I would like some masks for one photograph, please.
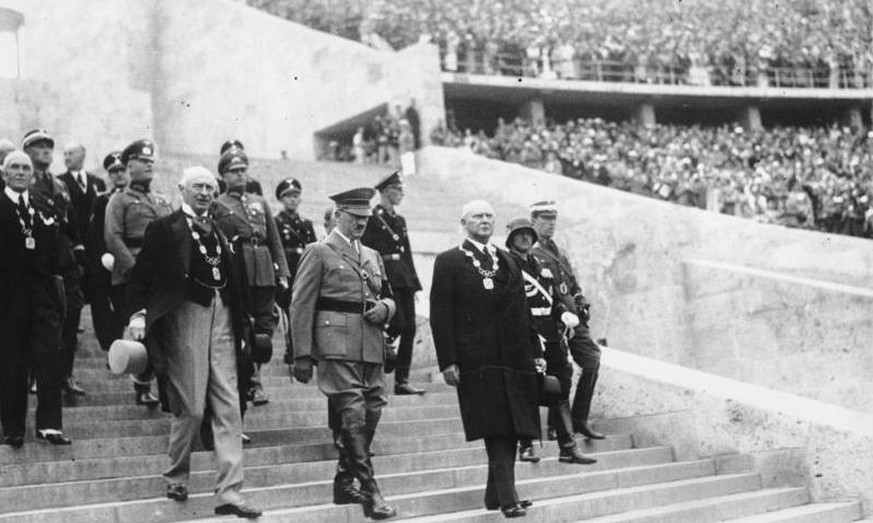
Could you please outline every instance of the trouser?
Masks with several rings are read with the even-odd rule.
[[[561,391],[560,400],[555,404],[549,406],[549,428],[556,430],[559,446],[563,449],[571,449],[577,447],[573,433],[573,426],[570,416],[570,407],[569,396],[572,382],[573,368],[568,358],[568,348],[559,342],[545,342],[545,358],[547,367],[546,374],[554,376],[558,379]],[[520,438],[520,446],[530,446],[533,441],[529,438]]]
[[[394,297],[396,305],[396,312],[389,325],[387,332],[390,336],[400,338],[394,376],[395,384],[402,384],[408,382],[416,330],[415,290],[410,288],[394,289]]]
[[[92,279],[88,295],[88,301],[90,305],[93,327],[100,346],[104,353],[108,351],[113,341],[122,337],[125,324],[122,311],[114,306],[110,298],[111,290],[108,280],[108,273],[105,277],[105,281],[99,281],[104,276],[93,268],[89,273]]]
[[[109,296],[112,308],[118,316],[120,323],[116,326],[119,330],[117,332],[118,338],[122,337],[126,323],[124,303],[125,289],[125,284],[118,284],[111,287],[109,291]],[[150,365],[141,374],[131,375],[134,383],[134,389],[138,392],[148,392],[150,389],[150,385],[154,378],[154,373]]]
[[[212,430],[214,437],[214,449],[218,472],[215,492],[218,504],[239,502],[243,480],[240,403],[237,387],[237,357],[229,310],[217,292],[208,307],[187,301],[175,311],[166,316],[163,322],[164,337],[173,346],[166,351],[168,372],[166,392],[174,418],[171,425],[168,453],[172,465],[163,475],[168,484],[187,483],[190,477],[190,461],[192,445],[197,435],[207,404],[212,412]]]
[[[488,458],[488,474],[484,500],[486,508],[493,509],[504,507],[518,503],[519,499],[516,491],[514,470],[515,462],[515,451],[517,444],[517,438],[512,436],[504,437],[485,437],[484,441]]]
[[[579,379],[573,401],[572,410],[572,419],[575,426],[587,423],[600,366],[600,349],[591,338],[586,324],[581,322],[575,331],[575,336],[569,342],[570,353],[576,364],[583,369]]]
[[[63,305],[60,295],[52,282],[45,280],[20,280],[11,283],[3,299],[13,300],[16,305],[2,321],[3,328],[0,334],[0,422],[5,436],[11,437],[24,436],[28,401],[28,372],[34,377],[38,385],[36,417],[36,430],[49,429],[62,430],[62,410],[61,385],[63,377],[63,366],[61,342],[61,328],[63,320]]]
[[[78,348],[78,330],[81,318],[81,313],[84,303],[84,298],[81,283],[81,278],[77,275],[73,275],[64,278],[65,300],[66,313],[62,325],[62,344],[63,348],[62,361],[62,371],[64,376],[68,377],[72,375],[75,358],[75,354]]]
[[[252,287],[250,291],[252,306],[252,314],[254,321],[253,329],[255,334],[267,334],[271,339],[276,325],[276,319],[274,315],[275,293],[275,287]],[[258,390],[263,388],[260,376],[261,364],[256,364],[251,366],[251,373],[250,378],[252,390]]]

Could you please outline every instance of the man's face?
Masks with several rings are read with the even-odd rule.
[[[521,230],[513,234],[511,244],[512,249],[522,254],[528,253],[534,244],[533,235],[529,230]]]
[[[281,201],[285,210],[289,212],[296,212],[298,208],[301,201],[301,193],[296,191],[287,192],[282,196]]]
[[[540,214],[532,219],[533,226],[539,236],[544,239],[550,239],[554,236],[556,224],[557,216],[556,214]]]
[[[154,160],[143,158],[133,158],[128,161],[127,168],[130,180],[135,181],[147,181],[152,179],[153,173],[153,168]]]
[[[64,151],[64,162],[67,169],[73,171],[80,171],[83,167],[85,156],[85,149],[81,146],[75,146],[67,147]]]
[[[383,190],[383,194],[391,204],[391,205],[395,206],[400,204],[404,196],[404,190],[402,185],[396,184],[388,187]]]
[[[182,199],[187,204],[198,214],[202,214],[208,210],[214,199],[217,188],[217,181],[211,176],[201,175],[190,178],[185,185],[181,187]]]
[[[462,216],[461,222],[468,236],[481,243],[487,243],[493,233],[494,215],[493,208],[485,202],[481,202],[468,209],[463,218]]]
[[[108,171],[108,176],[111,183],[115,188],[124,188],[127,184],[129,180],[127,172],[124,168],[116,168]]]
[[[244,191],[247,179],[247,169],[244,165],[239,167],[235,167],[227,170],[222,174],[222,177],[227,186],[227,190],[233,190]]]
[[[24,151],[31,159],[34,165],[35,166],[41,169],[45,169],[52,163],[53,157],[53,148],[47,141],[40,141],[25,148]]]
[[[33,180],[33,170],[30,164],[19,160],[14,160],[3,172],[3,177],[7,186],[14,191],[19,193],[23,192],[29,188]]]
[[[361,239],[370,215],[360,216],[349,213],[349,212],[341,210],[335,213],[336,219],[336,228],[347,237],[351,239]]]

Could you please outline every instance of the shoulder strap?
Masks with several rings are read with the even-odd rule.
[[[388,224],[383,217],[382,214],[377,212],[378,213],[374,213],[379,220],[385,227],[392,236],[393,239],[395,237],[400,238],[400,234],[399,236]]]
[[[375,296],[380,296],[381,290],[381,282],[375,282],[369,273],[362,269],[359,269],[352,264],[350,266],[354,272],[358,275],[362,282],[368,286]],[[339,248],[329,242],[322,242],[329,247],[335,253],[344,258],[345,257]],[[364,262],[362,257],[361,266]]]
[[[540,283],[534,276],[530,274],[526,271],[522,269],[522,275],[525,281],[531,283],[546,299],[550,305],[553,303],[553,299],[551,295]]]

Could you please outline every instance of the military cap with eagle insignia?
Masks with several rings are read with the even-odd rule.
[[[372,212],[370,202],[376,192],[375,189],[368,187],[361,187],[333,194],[328,197],[335,202],[336,209],[343,211],[356,216],[369,217]]]

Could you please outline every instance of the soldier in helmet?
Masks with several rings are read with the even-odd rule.
[[[527,218],[518,218],[508,223],[506,245],[521,268],[527,300],[534,326],[544,346],[544,356],[547,374],[557,377],[561,386],[560,400],[553,406],[558,412],[556,423],[558,442],[560,448],[559,461],[563,463],[580,464],[594,464],[596,460],[586,457],[579,451],[575,440],[570,411],[569,395],[574,370],[568,360],[568,349],[565,337],[580,321],[574,311],[572,301],[567,295],[561,295],[556,287],[555,276],[549,267],[539,261],[530,253],[538,235]],[[538,462],[540,458],[535,454],[531,438],[519,438],[519,461]]]
[[[125,294],[130,272],[142,247],[147,226],[156,220],[172,213],[170,199],[164,195],[152,190],[153,166],[156,155],[156,146],[151,140],[141,139],[131,143],[121,152],[120,161],[125,167],[130,182],[124,190],[115,192],[108,200],[104,225],[104,235],[108,252],[113,256],[114,261],[112,271],[110,296],[114,311],[126,311]],[[133,376],[137,404],[151,406],[159,404],[157,398],[151,394],[151,384],[154,378],[151,367],[142,374]]]

